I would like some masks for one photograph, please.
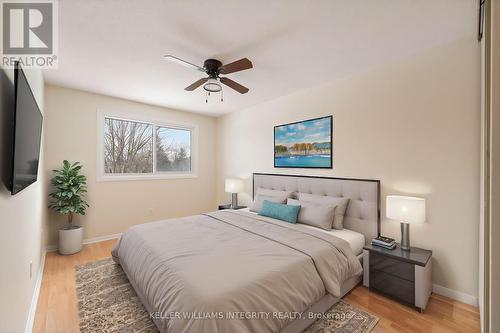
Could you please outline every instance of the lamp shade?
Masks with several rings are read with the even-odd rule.
[[[425,222],[426,214],[425,203],[425,199],[421,198],[414,197],[400,196],[386,196],[386,214],[387,218],[401,221],[407,223],[421,223]]]
[[[232,193],[238,193],[243,192],[243,182],[241,179],[237,179],[231,178],[225,180],[225,192]]]

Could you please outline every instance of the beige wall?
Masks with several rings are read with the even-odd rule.
[[[252,172],[263,171],[381,179],[382,195],[403,194],[422,196],[427,199],[428,223],[410,228],[412,245],[432,249],[434,253],[433,279],[435,284],[466,294],[465,299],[470,301],[477,297],[478,279],[479,175],[480,119],[480,47],[476,40],[470,38],[432,49],[395,63],[389,64],[337,82],[298,92],[218,119],[218,177],[217,184],[219,201],[229,201],[223,189],[223,177],[239,177],[247,179],[247,194],[240,196],[242,203],[248,203],[251,194],[250,179]],[[294,169],[273,169],[273,126],[325,115],[334,115],[334,166],[332,170],[318,171]],[[388,221],[383,217],[382,234],[400,239],[399,222]]]
[[[216,120],[210,117],[181,112],[86,92],[49,85],[46,88],[46,132],[45,173],[48,182],[51,175],[51,170],[60,166],[64,159],[81,162],[84,166],[83,172],[88,178],[88,201],[90,205],[86,216],[76,216],[76,223],[85,227],[84,238],[88,239],[122,232],[133,225],[145,222],[199,213],[216,209],[215,190],[215,132]],[[97,160],[97,110],[117,112],[129,114],[135,118],[182,122],[199,125],[199,157],[197,178],[183,179],[100,182],[96,181]],[[64,221],[63,217],[47,210],[46,225],[48,238],[46,242],[50,245],[57,244],[57,231]]]
[[[40,161],[39,180],[14,196],[13,197],[2,182],[0,186],[0,332],[23,332],[26,326],[37,275],[41,261],[42,249],[42,207],[44,203],[42,191],[43,177],[43,161]],[[7,113],[13,109],[13,97],[10,99],[8,90],[13,89],[13,70],[0,68],[0,160],[0,172],[3,176],[9,167],[3,167],[7,156],[5,143],[9,141],[5,136],[10,135],[5,125]],[[26,70],[25,72],[38,104],[43,114],[43,96],[44,84],[41,70]],[[30,278],[30,262],[33,262],[32,275]]]

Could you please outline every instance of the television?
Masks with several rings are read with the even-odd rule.
[[[13,143],[12,171],[11,186],[11,194],[13,195],[18,193],[36,181],[37,177],[40,153],[40,149],[42,128],[42,115],[28,81],[19,63],[16,63],[14,71],[14,104]]]

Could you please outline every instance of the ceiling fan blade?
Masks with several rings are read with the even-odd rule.
[[[190,85],[183,90],[189,91],[192,91],[199,87],[200,86],[207,81],[208,81],[208,78],[203,78],[199,80]]]
[[[230,79],[226,77],[222,77],[221,79],[220,77],[220,82],[224,84],[242,94],[248,93],[249,89]]]
[[[228,74],[244,70],[249,69],[253,67],[252,62],[248,59],[247,58],[243,58],[234,62],[221,66],[218,70],[220,74]]]
[[[205,69],[204,68],[191,63],[187,61],[181,59],[172,55],[164,55],[164,58],[169,61],[176,63],[189,68],[192,68],[199,71],[204,72],[205,72]]]

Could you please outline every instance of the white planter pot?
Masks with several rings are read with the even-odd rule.
[[[83,227],[75,226],[74,227],[61,229],[59,231],[59,253],[63,255],[68,255],[76,253],[80,251],[82,247],[83,235]]]

